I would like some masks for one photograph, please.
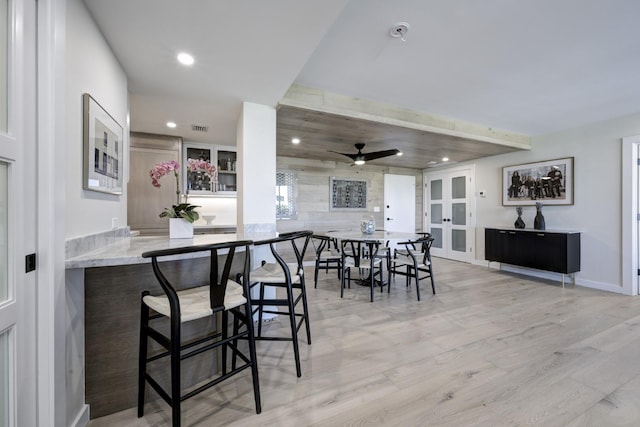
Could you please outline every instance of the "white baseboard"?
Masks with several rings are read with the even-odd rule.
[[[79,412],[73,422],[68,425],[71,427],[85,427],[87,426],[89,421],[90,411],[89,405],[85,404]]]

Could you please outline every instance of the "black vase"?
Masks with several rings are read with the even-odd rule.
[[[519,229],[523,229],[525,228],[525,224],[520,215],[519,215],[517,219],[514,224],[514,227]]]
[[[541,210],[537,210],[536,217],[535,215],[534,222],[534,229],[539,230],[545,230],[545,220],[543,215],[542,214]]]

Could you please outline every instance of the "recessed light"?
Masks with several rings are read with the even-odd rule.
[[[180,63],[184,65],[193,65],[194,63],[194,57],[189,54],[184,52],[177,54],[177,58]]]
[[[292,138],[292,141],[291,139],[292,144],[298,144],[300,143],[300,139],[298,138],[294,138],[296,137]]]
[[[178,125],[174,122],[170,121],[166,123],[166,126],[170,128],[176,128],[177,126]]]
[[[443,157],[442,160],[444,162],[448,162],[449,160],[449,158],[447,157]]]

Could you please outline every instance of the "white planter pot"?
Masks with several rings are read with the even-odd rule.
[[[170,238],[193,238],[193,230],[194,232],[193,224],[182,218],[170,218],[169,230]]]

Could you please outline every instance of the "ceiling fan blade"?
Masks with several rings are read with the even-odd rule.
[[[389,149],[391,150],[386,150],[382,151],[366,153],[362,153],[362,157],[363,156],[365,161],[368,161],[373,160],[398,154],[401,151],[397,149]]]
[[[329,152],[330,152],[342,155],[350,158],[355,161],[359,156],[362,156],[362,154],[358,154],[342,153],[330,150],[326,150]]]

